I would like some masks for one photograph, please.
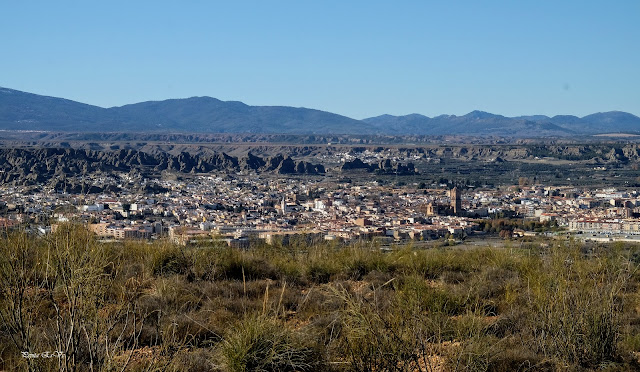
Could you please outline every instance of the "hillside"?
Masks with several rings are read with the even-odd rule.
[[[276,242],[272,245],[253,240],[250,249],[228,247],[222,239],[204,237],[192,246],[179,246],[165,240],[151,241],[100,242],[81,226],[59,225],[54,234],[42,237],[16,232],[0,236],[0,315],[5,319],[0,336],[0,370],[59,371],[59,361],[73,361],[70,371],[101,370],[226,371],[513,371],[526,369],[532,371],[597,371],[606,366],[611,371],[637,370],[638,314],[637,247],[622,244],[613,246],[549,240],[519,243],[512,249],[480,247],[469,244],[448,248],[443,238],[432,242],[434,249],[397,248],[383,253],[377,244],[346,244],[338,250],[333,242],[314,241]],[[485,227],[491,231],[500,228],[499,220]],[[73,312],[67,310],[70,303],[77,304]],[[33,359],[22,357],[25,349]],[[552,249],[541,248],[553,243]]]
[[[496,136],[522,138],[545,137],[563,137],[609,133],[640,133],[640,118],[628,113],[616,111],[591,114],[581,118],[569,115],[560,115],[552,117],[541,115],[507,117],[480,111],[473,111],[463,116],[443,115],[432,118],[418,114],[401,116],[385,115],[359,120],[328,112],[313,109],[282,106],[252,106],[236,101],[223,101],[209,97],[196,97],[144,102],[109,108],[104,108],[59,98],[38,95],[0,87],[0,130],[41,131],[49,132],[190,133],[302,134],[311,135],[344,134],[371,135],[441,135]]]
[[[195,97],[183,99],[173,99],[155,102],[145,102],[110,108],[103,108],[54,97],[41,96],[0,87],[0,129],[9,130],[56,131],[79,132],[177,132],[200,133],[290,133],[294,134],[339,133],[369,133],[370,127],[363,122],[335,114],[313,109],[278,106],[250,106],[240,102],[227,102],[208,97]]]
[[[372,125],[379,131],[390,130],[396,133],[426,135],[459,135],[482,136],[492,135],[497,136],[528,137],[560,137],[576,135],[589,135],[605,133],[640,133],[640,118],[628,113],[616,111],[588,115],[581,118],[569,115],[559,115],[552,117],[540,115],[509,117],[478,111],[474,111],[463,116],[443,115],[432,118],[417,114],[401,116],[384,115],[362,120]]]

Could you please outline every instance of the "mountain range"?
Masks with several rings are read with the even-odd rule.
[[[143,102],[118,107],[104,108],[61,98],[44,96],[0,87],[0,130],[23,130],[57,132],[105,132],[224,133],[339,134],[507,136],[511,137],[560,137],[609,133],[640,133],[640,118],[629,113],[617,111],[591,114],[583,117],[564,115],[550,117],[542,115],[507,117],[480,111],[473,111],[463,116],[445,115],[430,117],[418,114],[399,116],[385,115],[359,120],[320,110],[282,106],[252,106],[236,101],[223,101],[209,97],[196,97]]]

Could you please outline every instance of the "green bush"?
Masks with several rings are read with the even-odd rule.
[[[307,270],[307,276],[308,280],[314,283],[328,283],[334,276],[340,272],[339,268],[335,265],[330,262],[313,262],[308,265]]]
[[[192,261],[183,248],[173,245],[163,245],[157,247],[155,251],[152,251],[150,263],[150,271],[155,276],[167,276],[179,274],[187,274],[191,269],[192,265]]]

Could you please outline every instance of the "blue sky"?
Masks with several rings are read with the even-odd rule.
[[[571,114],[581,116],[595,112],[618,110],[640,115],[640,1],[528,1],[276,1],[18,1],[0,0],[0,86],[108,107],[150,100],[204,96],[241,101],[253,105],[278,105],[310,107],[342,114],[359,119],[382,114],[462,115],[476,109],[509,116],[536,114]]]

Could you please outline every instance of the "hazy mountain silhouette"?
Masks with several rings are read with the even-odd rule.
[[[420,115],[394,116],[386,115],[363,120],[375,126],[379,131],[383,131],[385,127],[393,128],[396,132],[401,133],[427,135],[442,135],[447,134],[481,136],[486,135],[512,136],[523,137],[556,136],[564,136],[575,134],[575,131],[550,123],[544,123],[518,118],[509,118],[480,111],[475,111],[463,116],[443,115],[432,118]]]
[[[236,101],[223,101],[209,97],[196,97],[136,103],[119,107],[103,108],[65,99],[38,95],[0,87],[0,130],[19,130],[79,132],[166,132],[205,133],[359,134],[388,134],[498,136],[525,137],[586,135],[602,133],[640,133],[640,118],[628,113],[616,111],[592,114],[581,118],[569,115],[559,115],[552,117],[541,115],[510,117],[479,111],[473,111],[463,116],[441,115],[432,118],[418,114],[399,116],[385,115],[359,120],[319,110],[281,106],[252,106]]]
[[[59,98],[42,96],[0,87],[0,129],[21,130],[97,132],[142,132],[151,131],[232,133],[290,133],[294,134],[359,133],[371,133],[372,128],[364,122],[320,110],[279,106],[250,106],[240,102],[227,102],[208,97],[197,97],[137,103],[120,107],[103,108]]]
[[[513,117],[507,117],[480,111],[473,111],[463,116],[443,115],[431,118],[422,115],[414,114],[403,116],[384,115],[362,120],[374,126],[379,131],[383,131],[387,128],[392,128],[394,132],[406,134],[441,135],[445,134],[468,135],[498,135],[524,137],[587,135],[606,133],[640,133],[640,118],[629,113],[616,111],[592,114],[581,118],[570,115],[559,115],[552,117],[537,115]]]

